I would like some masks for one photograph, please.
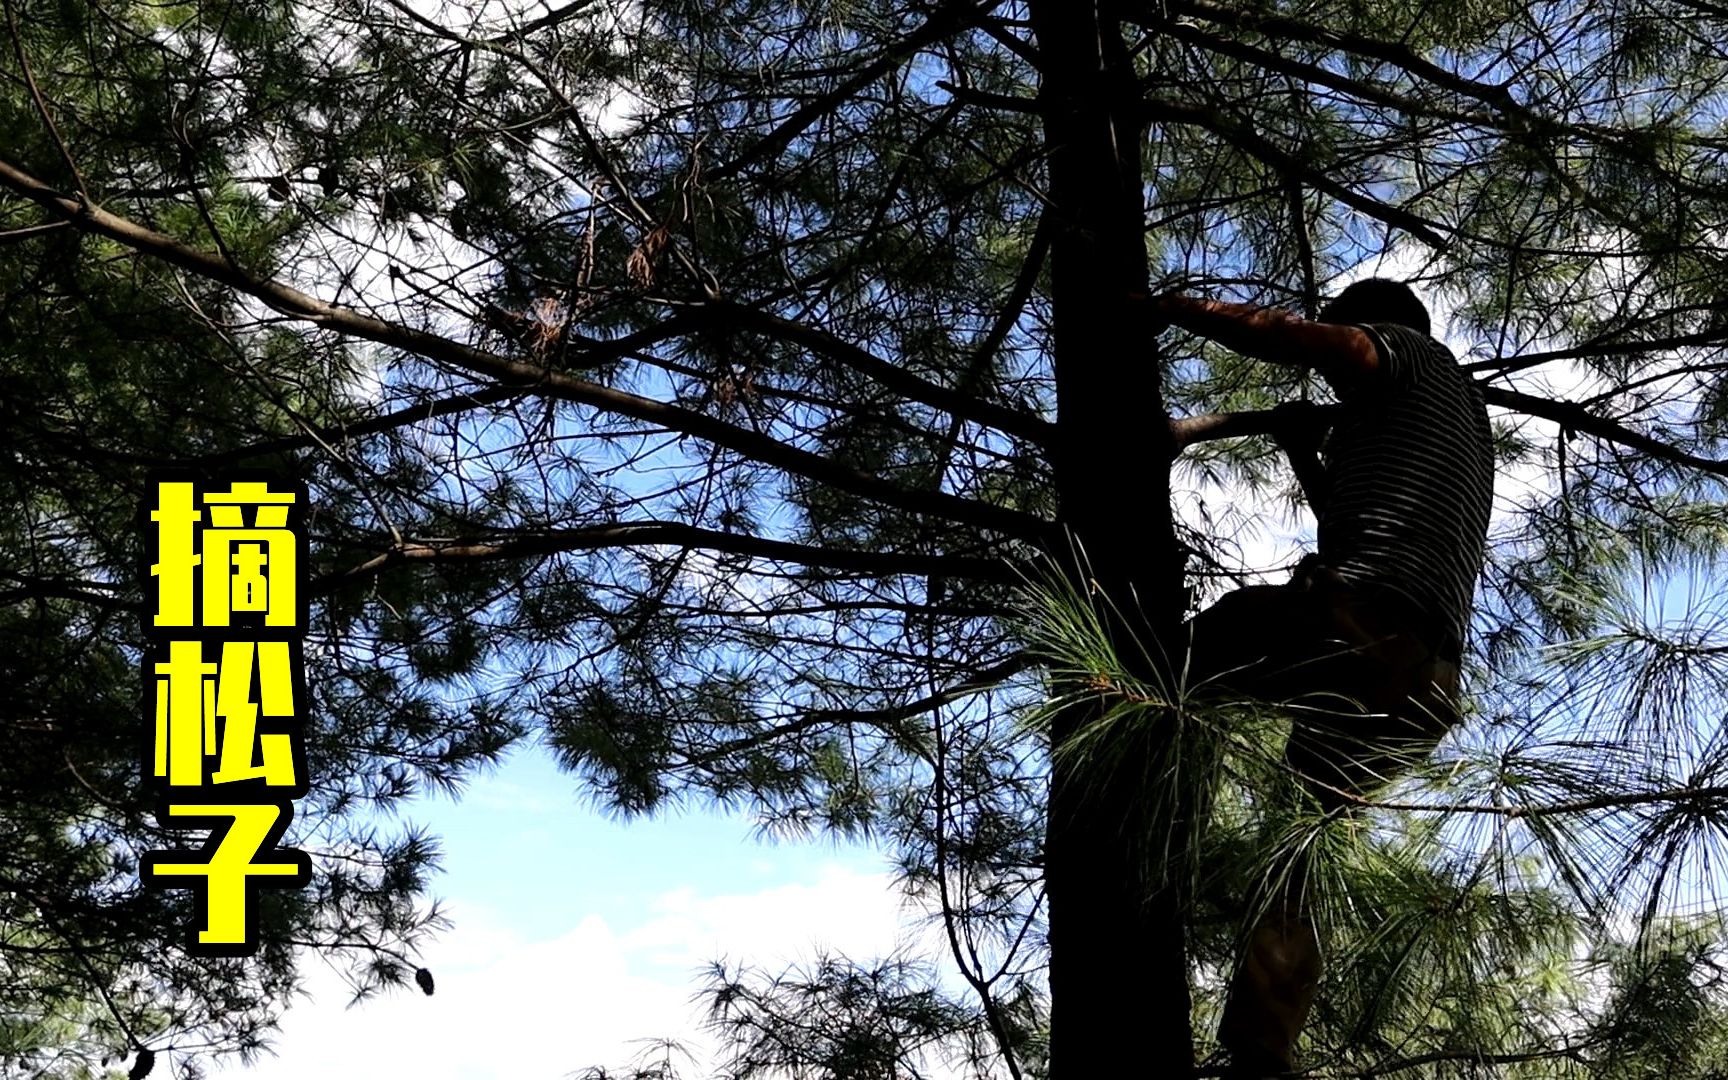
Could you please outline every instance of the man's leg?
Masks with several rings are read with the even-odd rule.
[[[1396,616],[1346,588],[1320,588],[1302,592],[1310,603],[1294,603],[1286,628],[1304,639],[1291,643],[1284,666],[1258,682],[1269,701],[1294,701],[1311,694],[1309,707],[1294,714],[1292,734],[1285,750],[1286,763],[1326,812],[1349,812],[1355,800],[1430,752],[1451,721],[1457,666],[1438,661]],[[1234,1075],[1260,1078],[1289,1070],[1293,1048],[1314,1001],[1322,971],[1320,945],[1306,899],[1308,860],[1305,848],[1294,854],[1264,904],[1232,982],[1220,1031],[1220,1040],[1231,1055]]]
[[[1211,696],[1231,691],[1261,699],[1276,688],[1266,684],[1278,673],[1300,663],[1310,651],[1302,647],[1303,640],[1320,631],[1319,606],[1315,597],[1289,585],[1254,585],[1231,591],[1186,623],[1188,652],[1184,686],[1190,695]]]
[[[1320,690],[1341,691],[1335,653],[1346,647],[1339,640],[1332,600],[1326,592],[1295,583],[1287,586],[1252,586],[1226,595],[1190,622],[1191,644],[1188,685],[1191,692],[1203,697],[1233,692],[1270,703],[1297,700]],[[1270,905],[1254,927],[1233,978],[1219,1037],[1231,1057],[1233,1071],[1246,1076],[1272,1075],[1289,1069],[1289,1055],[1313,1002],[1322,970],[1319,945],[1310,921],[1303,917],[1297,900],[1306,888],[1299,859],[1284,886],[1264,901]]]
[[[1318,936],[1303,902],[1305,859],[1299,856],[1283,886],[1275,891],[1265,912],[1257,919],[1232,978],[1219,1032],[1220,1044],[1230,1053],[1229,1077],[1256,1080],[1289,1072],[1294,1047],[1312,1008],[1324,969]]]
[[[1349,810],[1361,797],[1425,760],[1457,718],[1455,703],[1459,676],[1457,664],[1437,657],[1429,646],[1412,632],[1403,611],[1352,592],[1339,593],[1331,611],[1336,636],[1354,646],[1350,656],[1342,658],[1330,674],[1354,707],[1335,711],[1318,709],[1296,714],[1285,760],[1317,802],[1326,810]]]

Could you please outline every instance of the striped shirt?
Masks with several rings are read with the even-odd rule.
[[[1344,408],[1323,450],[1330,492],[1317,522],[1318,559],[1350,583],[1384,586],[1404,596],[1462,640],[1482,560],[1491,507],[1494,473],[1491,431],[1482,394],[1445,346],[1414,329],[1394,324],[1360,326],[1374,340],[1380,369],[1364,381],[1334,387]]]

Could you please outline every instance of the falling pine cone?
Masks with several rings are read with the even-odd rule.
[[[415,980],[420,989],[428,996],[433,996],[435,986],[433,977],[429,970],[423,967],[417,969],[415,973]]]

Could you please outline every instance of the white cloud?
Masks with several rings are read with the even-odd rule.
[[[348,1009],[342,981],[314,961],[308,968],[309,999],[286,1013],[276,1043],[281,1053],[247,1069],[234,1062],[211,1072],[270,1080],[307,1077],[396,1076],[427,1080],[473,1080],[496,1077],[555,1080],[588,1065],[620,1066],[643,1051],[641,1040],[674,1036],[698,1050],[698,1062],[684,1074],[701,1077],[713,1047],[700,1031],[700,1007],[692,1001],[700,968],[719,958],[775,970],[828,950],[866,961],[927,940],[911,928],[917,915],[903,912],[890,876],[831,865],[812,881],[784,883],[752,894],[706,895],[686,886],[659,896],[634,926],[615,927],[599,916],[572,911],[568,930],[534,941],[513,929],[508,911],[454,910],[458,923],[429,950],[427,962],[438,983],[434,997],[399,991]]]

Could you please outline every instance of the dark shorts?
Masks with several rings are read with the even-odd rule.
[[[1186,685],[1199,698],[1233,695],[1291,705],[1292,731],[1286,758],[1323,804],[1342,806],[1425,757],[1457,719],[1455,703],[1459,674],[1456,652],[1409,603],[1391,592],[1355,588],[1333,573],[1309,563],[1285,586],[1249,586],[1230,593],[1189,621],[1190,651]]]

